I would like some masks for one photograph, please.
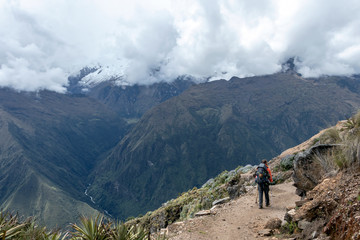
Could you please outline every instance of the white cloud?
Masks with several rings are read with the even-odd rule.
[[[360,2],[356,0],[339,1],[331,0],[261,0],[257,1],[215,0],[156,0],[152,1],[94,0],[56,0],[52,1],[42,0],[0,0],[0,86],[8,86],[21,90],[29,90],[48,89],[61,92],[65,90],[68,75],[85,66],[103,65],[107,67],[103,77],[111,74],[125,76],[127,84],[140,83],[149,83],[160,80],[169,80],[181,74],[187,74],[199,77],[228,78],[235,75],[240,77],[272,73],[278,71],[282,62],[290,57],[297,56],[299,71],[306,76],[317,76],[323,74],[351,74],[360,72]],[[87,82],[97,82],[96,78],[100,74],[87,77]]]

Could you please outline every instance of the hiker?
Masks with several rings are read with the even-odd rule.
[[[273,181],[271,171],[267,164],[267,160],[265,158],[259,165],[256,172],[256,177],[255,181],[258,185],[259,199],[259,208],[262,209],[263,207],[263,192],[265,195],[265,201],[267,208],[270,204],[269,193],[269,186]]]

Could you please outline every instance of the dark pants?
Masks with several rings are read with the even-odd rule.
[[[263,203],[263,192],[265,195],[265,202],[267,207],[270,203],[269,198],[269,185],[265,183],[260,183],[262,184],[258,184],[259,198],[259,206],[262,207]]]

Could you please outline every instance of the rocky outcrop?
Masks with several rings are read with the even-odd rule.
[[[335,144],[324,144],[320,145],[316,145],[302,152],[297,153],[294,157],[294,172],[293,176],[294,184],[297,188],[297,192],[296,193],[300,196],[305,197],[307,192],[311,190],[320,183],[323,178],[325,174],[333,170],[328,165],[326,161],[323,157],[325,152],[339,145]]]
[[[195,215],[195,217],[198,217],[205,216],[213,214],[211,210],[204,210],[197,212]]]
[[[348,121],[341,121],[334,127],[325,130],[312,139],[312,145],[316,142],[336,143],[338,144],[317,144],[310,147],[308,145],[307,150],[298,149],[302,152],[293,153],[294,166],[293,175],[294,184],[297,188],[296,193],[304,198],[300,201],[295,202],[296,208],[288,211],[284,218],[288,225],[295,226],[300,232],[297,237],[301,239],[360,239],[360,169],[359,150],[360,137],[359,133],[360,127],[360,112]],[[280,160],[285,167],[291,157],[287,155]]]
[[[148,233],[153,233],[157,232],[161,229],[165,228],[170,224],[176,221],[180,218],[180,214],[183,207],[179,204],[175,205],[173,205],[164,207],[159,209],[152,213],[152,212],[147,213],[144,217],[132,220],[126,223],[130,226],[133,225],[139,225],[145,228],[150,232]]]
[[[343,171],[333,177],[324,179],[316,186],[312,190],[307,192],[306,198],[302,201],[297,202],[298,207],[287,212],[284,218],[288,223],[294,224],[302,231],[299,235],[299,239],[314,239],[319,236],[330,237],[329,239],[359,239],[360,233],[360,191],[358,186],[360,185],[360,176],[359,169],[353,169],[351,170]]]
[[[245,179],[241,178],[241,176],[242,175],[238,174],[228,182],[226,188],[229,195],[230,199],[234,199],[237,198],[243,194],[247,193],[246,192],[246,189],[244,185]]]
[[[223,204],[230,201],[230,197],[225,197],[227,198],[218,199],[220,200],[215,200],[212,204],[213,206]]]

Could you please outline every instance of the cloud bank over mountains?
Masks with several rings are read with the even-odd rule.
[[[191,0],[177,1],[173,0],[135,1],[111,0],[104,1],[96,0],[58,0],[54,1],[40,0],[35,1],[23,0],[0,0],[0,86],[8,86],[20,90],[32,91],[46,89],[64,93],[68,75],[75,73],[85,66],[104,66],[107,70],[107,74],[122,75],[128,84],[141,83],[150,83],[161,80],[170,80],[180,75],[186,74],[201,78],[211,77],[213,79],[269,74],[281,70],[281,64],[290,57],[297,56],[297,70],[305,76],[318,76],[324,74],[348,74],[360,73],[360,2],[356,0],[339,1],[335,0],[260,0],[256,1],[214,0]]]

